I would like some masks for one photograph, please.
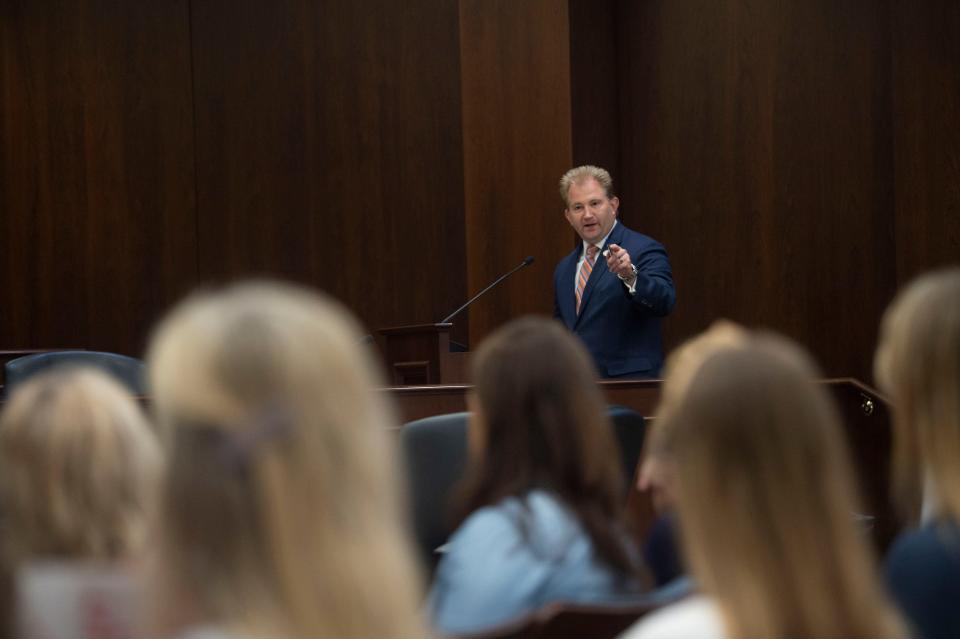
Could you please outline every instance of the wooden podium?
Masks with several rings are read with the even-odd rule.
[[[389,382],[396,386],[414,386],[464,383],[466,378],[466,352],[450,352],[450,341],[449,334],[452,323],[436,323],[388,328],[378,330],[377,340],[383,354]]]

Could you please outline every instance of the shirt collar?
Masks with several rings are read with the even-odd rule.
[[[590,243],[584,240],[582,242],[582,247],[581,256],[585,256],[588,246],[592,244],[598,247],[601,253],[607,241],[607,240],[612,233],[619,221],[615,218],[614,223],[607,235],[603,237],[600,241]]]

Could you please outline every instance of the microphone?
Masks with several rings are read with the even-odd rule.
[[[445,324],[466,308],[481,296],[517,271],[533,263],[535,258],[532,256],[527,256],[520,264],[508,272],[502,275],[472,298],[445,318],[438,323]]]

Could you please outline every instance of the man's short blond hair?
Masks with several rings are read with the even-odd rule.
[[[604,189],[605,193],[608,198],[614,197],[613,186],[613,181],[608,171],[600,167],[592,165],[584,165],[568,170],[561,178],[559,184],[559,191],[562,199],[565,205],[569,205],[568,196],[570,187],[575,184],[580,184],[592,178],[596,180]]]

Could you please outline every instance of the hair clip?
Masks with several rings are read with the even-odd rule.
[[[228,433],[224,443],[221,456],[224,462],[230,466],[242,466],[247,464],[257,449],[273,440],[286,436],[294,428],[294,421],[289,411],[277,403],[271,403],[259,412],[256,417],[248,421],[245,426],[235,433]]]

